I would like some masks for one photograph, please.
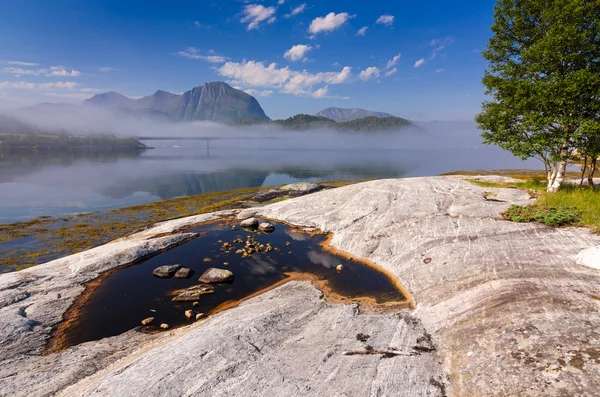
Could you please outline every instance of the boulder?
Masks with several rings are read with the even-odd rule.
[[[190,277],[192,276],[194,272],[193,270],[188,268],[183,267],[176,271],[176,272],[174,275],[175,278],[185,279]]]
[[[253,228],[258,226],[259,222],[256,218],[249,218],[240,222],[240,226],[248,228]]]
[[[193,286],[184,290],[174,291],[177,295],[172,299],[173,301],[188,302],[194,302],[199,300],[201,295],[210,294],[214,293],[214,288],[209,285],[202,284],[200,285]]]
[[[200,282],[207,283],[222,283],[229,282],[233,281],[234,276],[232,272],[228,270],[215,268],[209,268],[203,273],[199,279]]]
[[[268,222],[264,222],[259,224],[259,229],[265,232],[270,232],[274,231],[274,227],[275,228],[273,224]]]
[[[153,271],[153,275],[160,278],[170,278],[183,266],[179,265],[164,265],[157,268]]]
[[[303,182],[297,182],[280,187],[280,191],[281,190],[293,195],[303,195],[315,192],[319,190],[323,189],[323,187],[319,185],[313,183]]]
[[[238,213],[237,218],[238,220],[242,220],[250,218],[255,216],[257,212],[258,212],[260,208],[250,208],[242,210]]]

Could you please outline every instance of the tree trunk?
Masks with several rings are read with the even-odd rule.
[[[554,168],[551,177],[548,178],[547,193],[553,193],[558,191],[565,176],[566,171],[566,167],[569,159],[569,139],[564,139],[560,152],[560,157],[561,161],[558,163],[554,163]]]
[[[550,183],[546,191],[550,193],[554,193],[558,191],[565,176],[566,170],[567,161],[562,161],[558,163],[554,170],[554,177],[552,183]]]
[[[583,184],[585,173],[585,172],[587,168],[587,160],[588,156],[584,156],[583,161],[584,159],[584,165],[583,163],[581,178],[580,182],[580,186],[584,185]]]
[[[588,184],[592,189],[594,186],[594,184],[593,179],[596,168],[596,165],[597,159],[594,155],[591,160],[589,173],[588,174]]]

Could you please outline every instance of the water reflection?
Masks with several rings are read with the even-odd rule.
[[[87,154],[53,154],[49,153],[0,155],[0,224],[42,215],[60,215],[111,209],[175,197],[259,186],[274,185],[299,181],[321,181],[341,179],[361,179],[435,175],[458,169],[466,170],[512,168],[540,168],[537,161],[524,162],[495,147],[460,147],[452,149],[435,149],[389,148],[347,147],[327,149],[278,147],[272,139],[262,146],[257,141],[212,141],[209,156],[202,141],[168,140],[144,142],[156,148],[139,153]]]

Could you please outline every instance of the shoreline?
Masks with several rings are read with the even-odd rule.
[[[247,387],[265,391],[258,383],[244,382],[245,376],[259,373],[269,381],[268,393],[283,394],[290,383],[268,369],[274,365],[296,384],[327,390],[331,382],[347,394],[361,394],[378,384],[403,395],[428,395],[553,394],[561,390],[591,390],[600,385],[593,368],[600,362],[600,352],[589,343],[600,323],[596,298],[600,285],[599,272],[574,263],[576,254],[591,245],[600,245],[600,237],[577,227],[554,229],[537,224],[519,224],[501,220],[498,214],[512,203],[531,203],[530,195],[518,189],[491,188],[503,201],[486,201],[483,196],[485,189],[456,176],[371,181],[330,190],[243,211],[232,210],[167,221],[92,250],[18,272],[0,275],[0,294],[7,303],[3,320],[24,331],[19,340],[2,328],[9,364],[0,365],[0,379],[7,379],[5,391],[20,395],[42,395],[39,391],[62,390],[64,394],[88,395],[102,388],[104,395],[134,394],[159,395],[162,387],[181,395],[192,385],[203,387],[207,395],[223,392],[221,381],[205,384],[201,379],[220,379],[227,374],[229,392]],[[181,232],[196,224],[235,214],[239,218],[256,215],[299,227],[331,233],[330,247],[373,263],[398,278],[415,301],[415,310],[391,314],[362,312],[357,304],[329,304],[307,281],[290,281],[199,322],[157,336],[130,332],[44,356],[22,354],[23,349],[36,352],[48,337],[43,327],[34,332],[20,321],[24,309],[28,320],[52,327],[83,291],[82,285],[106,271],[180,242],[190,236]],[[401,352],[415,346],[427,353],[383,360],[357,355],[349,357],[341,353],[365,348],[354,336],[358,331],[370,336],[369,345],[384,352],[394,348]],[[161,373],[177,374],[158,389],[146,375],[153,368]],[[304,369],[317,368],[325,362],[337,371],[312,372],[304,378],[293,377]],[[549,370],[561,384],[543,382]],[[488,370],[490,365],[506,375],[500,378]],[[186,352],[198,352],[202,357],[196,360]],[[227,373],[232,364],[242,372]],[[19,375],[4,378],[6,371]],[[33,385],[30,371],[37,374]],[[360,366],[362,376],[354,376]]]

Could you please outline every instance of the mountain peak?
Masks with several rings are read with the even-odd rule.
[[[84,102],[84,104],[98,106],[114,110],[127,111],[144,111],[161,115],[181,121],[205,120],[227,122],[242,118],[253,118],[265,120],[269,120],[257,100],[252,96],[242,91],[235,89],[224,82],[210,82],[200,86],[195,87],[181,95],[174,94],[158,89],[154,94],[135,100],[122,95],[113,91],[96,95]]]

